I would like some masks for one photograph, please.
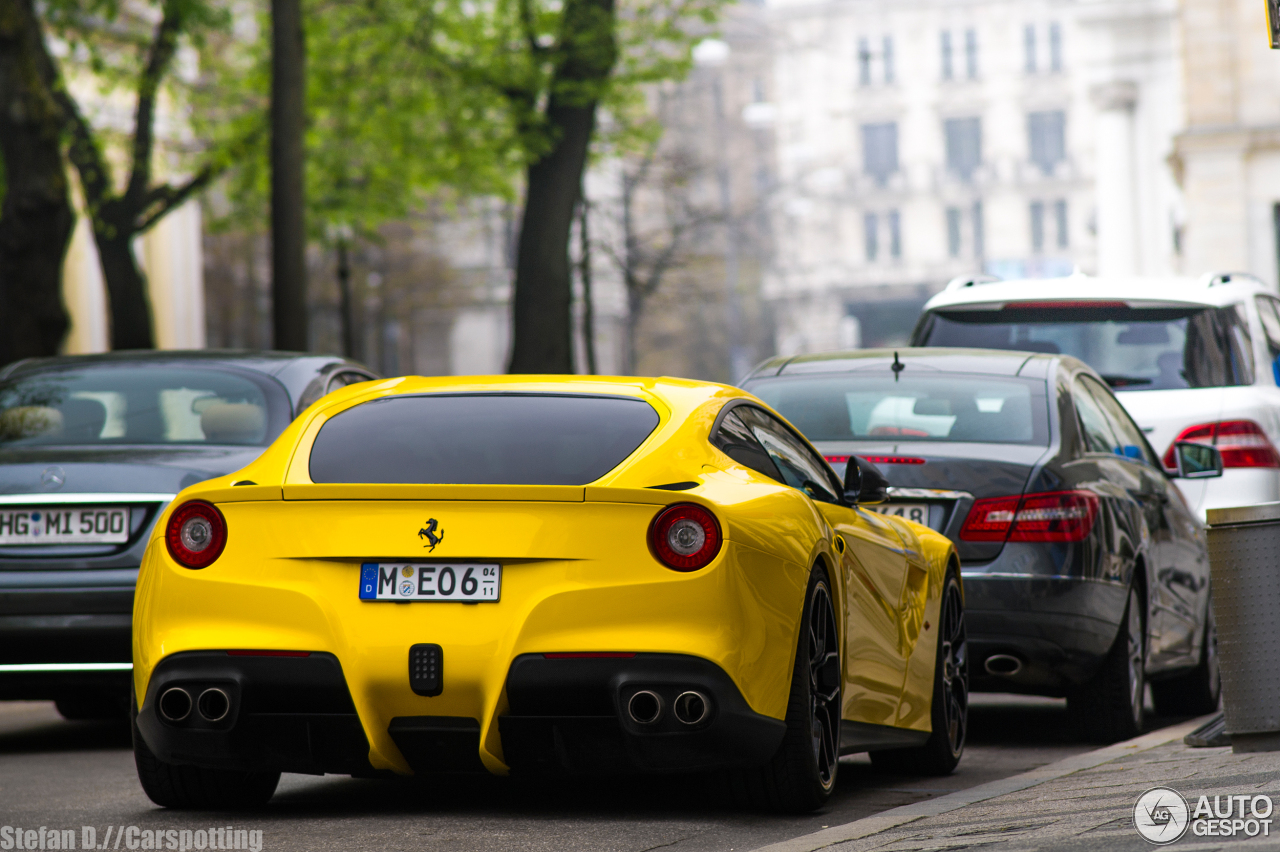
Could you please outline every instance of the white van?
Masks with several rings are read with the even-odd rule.
[[[928,302],[911,340],[914,346],[987,348],[1070,354],[1089,364],[1107,380],[1168,466],[1172,466],[1172,444],[1177,440],[1211,443],[1221,451],[1225,469],[1222,478],[1179,481],[1189,502],[1203,518],[1207,509],[1280,500],[1280,294],[1253,276],[1239,273],[1214,273],[1198,279],[1100,278],[1078,274],[1058,279],[1002,281],[985,276],[958,278]]]

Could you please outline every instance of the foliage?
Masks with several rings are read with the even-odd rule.
[[[308,224],[313,239],[329,242],[337,232],[375,239],[379,224],[407,215],[428,196],[491,194],[513,199],[518,194],[520,170],[550,148],[555,138],[541,111],[549,96],[564,29],[562,0],[306,0],[308,81],[307,190]],[[224,188],[227,203],[215,206],[214,226],[243,227],[246,221],[266,221],[269,183],[266,125],[269,86],[268,21],[262,0],[236,34],[220,34],[205,67],[207,80],[219,82],[195,91],[193,121],[197,136],[225,150],[246,137],[256,140],[239,159]],[[612,79],[604,90],[560,91],[561,96],[598,99],[608,112],[603,141],[610,151],[644,148],[659,131],[645,104],[643,84],[684,75],[690,64],[688,47],[725,0],[625,0],[618,14],[621,54]]]
[[[493,94],[465,90],[434,62],[408,46],[420,15],[416,3],[398,0],[307,0],[305,12],[307,24],[307,222],[313,238],[328,242],[336,229],[373,239],[380,223],[405,216],[429,193],[448,187],[464,193],[512,195],[515,161],[508,126]],[[225,185],[228,204],[216,208],[215,226],[243,227],[246,222],[264,222],[268,213],[269,177],[267,124],[270,63],[268,38],[243,36],[225,40],[210,76],[223,82],[198,94],[197,133],[205,137],[255,138]],[[270,25],[264,3],[247,23],[264,37]]]

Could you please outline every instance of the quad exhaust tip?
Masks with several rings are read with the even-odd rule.
[[[647,690],[641,690],[632,695],[627,704],[627,712],[632,721],[642,725],[649,725],[657,723],[662,717],[665,709],[662,697],[653,691]]]
[[[1023,661],[1016,656],[1005,654],[995,654],[986,659],[984,667],[988,674],[998,676],[1015,676],[1023,669]]]
[[[158,709],[162,717],[171,722],[181,721],[190,715],[193,705],[192,697],[186,689],[179,687],[173,687],[164,691],[161,695],[158,702]]]
[[[700,724],[708,718],[711,712],[711,701],[707,696],[697,691],[687,691],[680,694],[675,700],[673,707],[673,713],[678,721],[687,726],[692,726]]]
[[[230,699],[226,692],[219,688],[211,687],[202,692],[197,703],[197,707],[201,716],[208,722],[219,722],[228,715],[231,705]]]

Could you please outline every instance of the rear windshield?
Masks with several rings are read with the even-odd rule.
[[[335,415],[321,428],[310,454],[310,476],[315,483],[584,485],[600,478],[628,457],[659,424],[658,414],[648,403],[634,398],[576,395],[470,394],[460,395],[398,396],[364,403]]]
[[[897,382],[889,375],[862,376],[855,373],[836,376],[756,379],[744,386],[782,414],[813,442],[859,440],[1049,444],[1044,381],[945,374],[902,376]]]
[[[273,388],[268,380],[257,381],[241,373],[208,368],[180,368],[114,364],[70,369],[53,369],[21,374],[0,384],[0,446],[70,445],[74,446],[203,444],[264,445],[274,439],[289,421],[283,388]]]
[[[938,311],[926,315],[915,335],[915,346],[969,347],[1067,354],[1080,359],[1098,371],[1116,389],[1125,391],[1218,387],[1253,383],[1252,349],[1247,327],[1232,308],[1150,309],[1119,307],[1095,308],[1041,308],[991,311]]]

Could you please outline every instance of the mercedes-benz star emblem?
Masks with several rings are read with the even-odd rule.
[[[65,483],[66,475],[65,470],[59,466],[51,466],[44,469],[41,474],[41,482],[44,487],[50,490],[58,489]]]

